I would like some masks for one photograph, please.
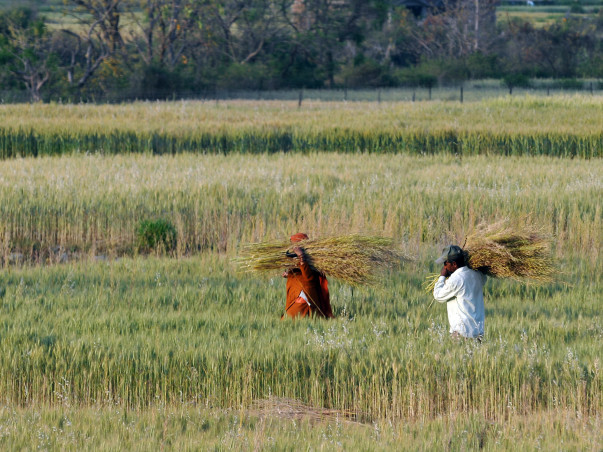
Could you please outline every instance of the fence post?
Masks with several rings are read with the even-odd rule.
[[[415,102],[415,91],[413,91],[412,100],[412,102]]]
[[[380,105],[381,101],[381,89],[379,89],[378,92],[378,102]]]
[[[432,89],[431,84],[428,88],[429,98],[430,102],[432,99]]]
[[[460,103],[463,103],[463,86],[461,86],[460,89]]]
[[[550,94],[550,87],[547,86],[547,96],[551,95]]]
[[[302,104],[303,96],[303,90],[301,90],[299,91],[298,108],[301,108]]]
[[[593,95],[593,83],[591,80],[590,85],[590,94]]]

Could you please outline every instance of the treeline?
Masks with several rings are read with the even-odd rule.
[[[82,99],[112,100],[165,98],[186,93],[212,93],[232,89],[330,88],[343,87],[432,86],[458,83],[469,79],[498,78],[509,87],[528,85],[532,77],[560,78],[571,86],[571,79],[603,76],[603,10],[589,16],[570,14],[546,27],[536,28],[528,22],[496,17],[496,0],[434,0],[432,9],[422,8],[413,3],[395,0],[64,0],[48,18],[32,7],[18,7],[0,12],[0,92],[22,94],[33,100]]]

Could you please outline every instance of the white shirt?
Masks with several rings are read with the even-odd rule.
[[[482,273],[464,266],[459,268],[447,279],[443,275],[439,278],[434,288],[433,296],[439,302],[447,302],[447,309],[450,326],[450,333],[456,332],[465,337],[476,337],[484,335],[484,324],[485,318],[483,292],[483,287],[488,277]]]

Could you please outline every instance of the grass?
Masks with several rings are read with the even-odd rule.
[[[185,451],[200,450],[265,450],[272,451],[295,450],[301,440],[307,449],[324,451],[337,450],[400,450],[400,444],[404,444],[404,450],[434,450],[438,449],[471,450],[482,448],[489,450],[558,450],[597,450],[598,442],[597,429],[601,427],[600,421],[582,418],[573,413],[524,415],[512,414],[504,421],[494,421],[475,415],[442,417],[432,420],[412,421],[393,425],[384,421],[366,425],[347,424],[343,422],[316,422],[311,420],[252,415],[245,411],[212,410],[201,407],[161,407],[141,412],[124,410],[119,407],[82,409],[66,407],[41,410],[35,409],[15,409],[7,406],[0,408],[0,423],[3,433],[0,444],[7,449],[16,450],[33,448],[70,451],[89,450],[155,450],[168,449]]]
[[[497,22],[507,22],[520,19],[524,22],[533,24],[537,28],[542,28],[549,27],[564,17],[566,11],[527,11],[524,9],[506,8],[497,10]]]
[[[599,450],[603,399],[601,365],[602,322],[601,207],[603,168],[599,159],[567,159],[548,157],[327,153],[115,155],[111,152],[0,160],[0,332],[0,446],[4,449],[106,450],[295,449],[302,442],[311,449],[399,450],[401,443],[411,449],[544,449]],[[437,270],[433,260],[447,242],[459,242],[479,223],[528,215],[554,237],[552,255],[562,271],[551,284],[532,286],[494,278],[485,285],[486,331],[483,343],[453,341],[448,334],[446,310],[420,288],[425,276]],[[285,283],[278,273],[257,277],[241,272],[233,261],[245,243],[283,239],[301,230],[313,237],[359,232],[390,238],[396,244],[405,244],[417,260],[389,270],[376,286],[353,288],[334,279],[329,286],[336,320],[283,321]],[[163,113],[167,132],[185,133],[186,122],[175,132],[174,104],[144,104],[128,106],[70,107],[97,124],[73,118],[73,130],[132,126],[118,121],[129,110],[134,123],[153,131]],[[568,97],[528,110],[536,101],[501,100],[496,115],[504,118],[513,109],[523,115],[524,127],[552,133],[567,109],[577,112]],[[166,254],[137,255],[136,232],[142,220],[169,219],[176,229],[176,247]],[[181,108],[215,108],[225,114],[202,125],[217,128],[219,120],[253,121],[251,103],[211,105],[183,103]],[[310,116],[282,113],[282,121],[309,133],[323,126],[324,114],[317,104]],[[49,110],[20,106],[39,118],[47,117],[66,137],[68,118],[55,119]],[[6,117],[7,128],[23,122],[49,135],[53,126],[31,118]],[[361,128],[358,110],[343,111],[324,105],[333,118],[353,118],[349,126]],[[574,133],[588,136],[601,120],[586,114]],[[261,104],[255,121],[278,121],[275,111]],[[601,105],[585,100],[584,112],[597,112]],[[477,126],[461,114],[457,120],[468,128]]]
[[[96,440],[107,435],[107,442],[131,423],[123,435],[134,440],[145,431],[145,421],[153,433],[147,440],[159,443],[162,433],[191,442],[178,420],[188,412],[203,425],[203,410],[228,418],[240,412],[258,417],[254,401],[275,397],[297,400],[308,406],[357,412],[360,424],[341,427],[365,439],[374,437],[376,427],[400,431],[407,422],[441,429],[437,441],[447,440],[446,418],[454,425],[469,422],[502,430],[509,419],[521,430],[530,418],[542,419],[546,426],[573,422],[582,428],[585,436],[572,438],[583,447],[595,443],[602,399],[600,361],[601,322],[599,305],[601,280],[570,286],[527,287],[496,280],[486,286],[486,338],[482,344],[456,344],[448,337],[445,309],[427,308],[430,297],[421,292],[419,281],[425,262],[389,276],[379,288],[350,290],[349,286],[333,282],[331,290],[337,321],[285,322],[278,320],[284,304],[284,281],[277,276],[272,281],[238,275],[227,257],[208,254],[188,259],[125,259],[110,263],[82,263],[40,268],[6,269],[2,280],[7,289],[0,316],[0,388],[3,402],[17,412],[41,413],[35,425],[57,440],[60,412]],[[269,434],[246,425],[242,419],[213,427],[225,437],[231,429],[249,438],[254,431],[265,442]],[[107,419],[96,427],[76,419],[79,412],[89,419]],[[479,432],[472,426],[464,440],[475,441]],[[546,430],[558,440],[566,437],[556,429]],[[489,432],[487,441],[507,440]],[[284,421],[275,430],[294,430]],[[420,444],[429,444],[425,434],[415,440]],[[200,429],[191,418],[191,432]],[[578,264],[574,281],[582,276]],[[184,413],[174,418],[167,413]],[[76,431],[63,425],[62,431]],[[296,431],[303,437],[308,430]],[[337,422],[325,419],[323,425]]]
[[[436,101],[411,103],[339,102],[307,102],[297,109],[297,102],[275,101],[250,101],[204,102],[198,101],[139,103],[123,105],[0,105],[0,157],[59,155],[74,153],[129,153],[174,154],[186,152],[203,153],[255,153],[296,151],[311,152],[316,151],[427,154],[446,153],[468,155],[482,154],[575,156],[587,158],[600,156],[602,146],[603,104],[599,96],[574,96],[501,98],[465,103]]]
[[[143,156],[82,156],[2,161],[0,165],[0,255],[5,263],[21,257],[40,262],[58,261],[66,253],[71,257],[134,254],[140,221],[166,218],[175,226],[177,238],[173,256],[186,256],[203,250],[235,254],[242,244],[285,238],[299,229],[314,237],[357,232],[372,233],[393,239],[396,246],[408,243],[410,255],[425,253],[425,245],[438,251],[449,241],[462,242],[469,229],[480,222],[511,216],[518,217],[530,214],[548,233],[556,235],[553,252],[556,257],[578,254],[593,263],[597,262],[601,228],[601,166],[598,161],[533,158],[475,157],[459,159],[451,156],[357,155],[353,156],[329,153],[306,155],[184,155],[150,158]]]

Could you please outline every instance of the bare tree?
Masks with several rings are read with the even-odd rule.
[[[168,65],[171,69],[180,61],[190,43],[187,38],[192,31],[198,18],[198,10],[193,0],[142,0],[136,2],[143,14],[142,18],[136,9],[131,7],[129,17],[141,33],[133,41],[144,62],[149,65],[155,62]]]
[[[122,0],[67,0],[67,2],[76,7],[72,14],[77,18],[81,31],[66,28],[61,31],[75,40],[76,44],[72,47],[70,61],[66,68],[69,82],[76,84],[78,88],[83,87],[89,80],[105,60],[117,52],[123,44],[120,28],[120,19],[121,15],[120,6]],[[78,68],[81,72],[75,77]]]
[[[446,57],[457,58],[466,56],[477,51],[486,53],[490,51],[495,38],[495,10],[498,0],[445,0],[441,8],[431,11],[415,30],[414,38],[419,47],[418,52],[432,58]]]
[[[220,36],[215,42],[218,46],[222,54],[234,62],[242,64],[248,63],[260,53],[267,41],[281,30],[284,26],[280,20],[283,5],[270,0],[202,0],[200,14],[206,20],[206,24]]]

